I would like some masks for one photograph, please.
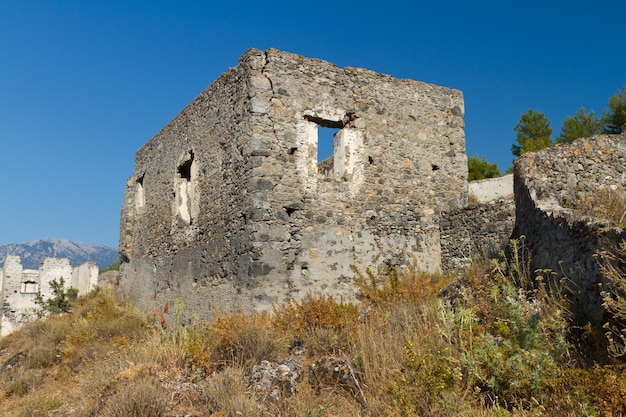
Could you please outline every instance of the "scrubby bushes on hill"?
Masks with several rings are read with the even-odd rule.
[[[534,280],[522,247],[511,252],[521,255],[507,263],[477,263],[462,277],[432,275],[410,270],[364,271],[355,275],[363,298],[359,306],[322,295],[308,295],[304,300],[276,306],[273,314],[223,313],[211,322],[182,323],[183,303],[172,306],[172,319],[166,327],[155,317],[148,316],[111,292],[100,291],[76,302],[70,313],[34,322],[0,341],[0,415],[65,415],[69,416],[110,415],[318,416],[452,416],[619,415],[626,412],[626,380],[620,364],[598,350],[592,351],[569,326],[567,304],[555,289],[548,291],[543,279]],[[313,363],[331,362],[334,357],[358,378],[358,392],[336,383],[311,384],[306,374],[296,381],[296,393],[275,395],[272,401],[252,395],[248,377],[253,366],[264,360],[277,363],[287,356],[300,363],[305,371]],[[587,360],[578,361],[583,344]]]

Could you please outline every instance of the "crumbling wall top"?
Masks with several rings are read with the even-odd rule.
[[[611,199],[611,195],[623,198],[626,188],[626,134],[619,135],[602,135],[579,139],[570,144],[559,145],[555,147],[522,155],[515,164],[516,181],[524,184],[532,199],[539,208],[547,212],[573,221],[591,217],[601,217],[595,209],[599,199],[606,198]]]

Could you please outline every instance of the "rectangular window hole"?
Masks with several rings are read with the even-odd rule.
[[[305,119],[316,124],[318,129],[317,140],[318,156],[317,161],[320,163],[328,159],[333,155],[334,149],[334,135],[346,125],[343,121],[334,121],[320,118],[315,116],[305,115]]]
[[[334,151],[334,137],[336,133],[340,130],[340,128],[324,127],[318,124],[318,163],[323,161],[329,158],[333,155]]]

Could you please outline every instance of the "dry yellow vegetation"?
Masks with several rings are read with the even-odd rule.
[[[567,300],[547,291],[542,280],[532,279],[522,257],[507,264],[477,263],[462,277],[432,275],[411,271],[355,272],[363,302],[355,306],[327,296],[309,296],[302,301],[275,306],[273,314],[221,314],[211,322],[182,323],[183,303],[171,306],[169,326],[164,327],[158,317],[140,311],[128,301],[109,291],[98,291],[76,302],[69,313],[33,322],[0,341],[0,416],[501,416],[617,416],[626,414],[626,380],[623,364],[607,355],[602,329],[573,329],[568,321]],[[308,349],[299,357],[305,374],[298,382],[295,394],[271,401],[255,398],[245,378],[253,366],[263,360],[276,361],[291,355],[294,341]],[[313,387],[305,375],[311,363],[324,356],[347,358],[359,381],[362,398],[341,386]],[[460,297],[437,298],[437,292],[457,278]]]

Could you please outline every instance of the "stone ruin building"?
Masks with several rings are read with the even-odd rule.
[[[95,262],[90,261],[73,268],[68,258],[44,258],[38,270],[24,269],[19,256],[10,256],[5,257],[4,264],[0,270],[0,299],[2,303],[2,309],[0,313],[0,336],[4,336],[17,329],[27,322],[37,318],[35,312],[39,307],[35,302],[36,296],[39,292],[44,300],[53,298],[53,293],[50,284],[54,279],[58,282],[63,278],[66,290],[71,287],[77,289],[79,295],[85,295],[97,286],[99,269]]]
[[[272,303],[302,298],[309,292],[325,291],[345,300],[355,299],[352,265],[362,270],[386,265],[411,266],[434,272],[442,267],[439,221],[440,212],[467,205],[467,162],[464,133],[464,101],[460,91],[355,68],[339,68],[330,63],[275,50],[250,50],[242,55],[238,65],[223,74],[137,152],[133,176],[127,182],[121,218],[120,252],[123,290],[145,306],[162,306],[181,297],[189,310],[207,318],[216,308],[271,309]],[[324,161],[318,161],[319,129],[334,128],[333,155]]]
[[[622,229],[577,211],[571,203],[605,187],[623,194],[626,183],[626,139],[624,135],[600,136],[522,156],[516,163],[514,175],[468,185],[464,132],[464,102],[460,91],[354,68],[339,68],[328,62],[274,50],[248,50],[237,65],[221,76],[137,152],[133,176],[128,180],[122,209],[120,244],[121,272],[120,287],[145,308],[161,309],[181,298],[190,312],[206,318],[218,309],[269,310],[273,303],[301,299],[308,293],[325,292],[349,302],[356,298],[353,267],[413,266],[424,271],[460,271],[479,255],[496,256],[511,238],[522,238],[532,251],[534,269],[551,268],[555,281],[567,277],[573,305],[581,322],[602,320],[599,284],[603,279],[593,255],[624,238]],[[319,131],[334,128],[333,156],[319,161],[318,150],[324,138]],[[474,197],[468,203],[468,187]]]

